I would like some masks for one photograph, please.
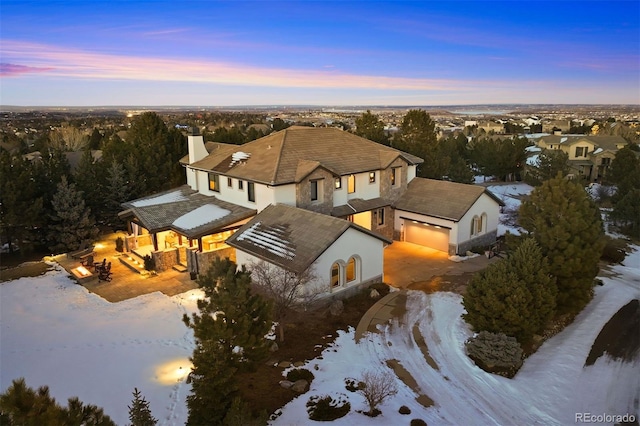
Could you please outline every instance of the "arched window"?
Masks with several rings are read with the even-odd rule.
[[[470,233],[472,236],[477,234],[477,228],[479,219],[478,216],[474,216],[471,222],[471,228]]]
[[[334,288],[340,286],[340,266],[337,262],[333,264],[331,268],[331,288]]]
[[[487,215],[486,213],[482,213],[481,218],[481,225],[479,229],[479,232],[483,233],[486,231],[487,227]]]
[[[346,282],[348,283],[353,281],[356,280],[356,259],[353,257],[351,257],[348,262],[346,266]]]

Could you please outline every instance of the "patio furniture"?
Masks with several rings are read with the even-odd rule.
[[[69,257],[75,259],[82,259],[88,256],[89,255],[95,255],[94,249],[93,245],[88,246],[84,243],[79,250],[74,251],[67,253],[67,257]]]
[[[81,264],[86,267],[94,267],[94,255],[92,254],[90,254],[81,260]]]
[[[111,269],[111,262],[109,262],[103,269],[102,266],[98,272],[98,277],[99,281],[111,281],[111,274],[112,276]]]
[[[97,272],[106,268],[107,262],[105,257],[102,262],[97,262],[93,263],[94,269]]]

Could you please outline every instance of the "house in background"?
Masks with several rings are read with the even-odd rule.
[[[188,136],[189,153],[180,161],[186,170],[187,186],[123,204],[126,209],[120,216],[129,222],[128,247],[132,250],[146,250],[163,269],[174,265],[196,274],[205,271],[212,257],[232,257],[241,265],[260,259],[295,273],[314,266],[329,293],[338,293],[354,286],[369,283],[382,275],[383,248],[395,238],[435,248],[451,254],[461,254],[474,245],[489,244],[495,241],[500,203],[487,194],[482,187],[416,178],[416,169],[424,161],[415,156],[335,128],[291,127],[243,145],[208,143],[196,132]],[[440,231],[427,232],[419,227],[431,227]],[[449,206],[443,210],[436,206]]]
[[[578,135],[550,135],[539,138],[535,144],[542,149],[557,150],[561,150],[568,155],[568,163],[573,175],[584,178],[589,181],[598,181],[606,176],[609,167],[618,150],[626,146],[628,143],[622,136],[600,136]]]

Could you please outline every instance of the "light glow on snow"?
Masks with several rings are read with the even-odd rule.
[[[156,368],[154,377],[155,381],[163,385],[174,385],[185,381],[188,375],[194,367],[188,357],[181,357],[161,364]]]

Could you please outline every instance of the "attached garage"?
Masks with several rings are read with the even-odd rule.
[[[404,241],[417,244],[438,250],[448,252],[449,248],[450,233],[450,229],[442,227],[434,226],[424,222],[420,222],[403,218],[404,226]]]

